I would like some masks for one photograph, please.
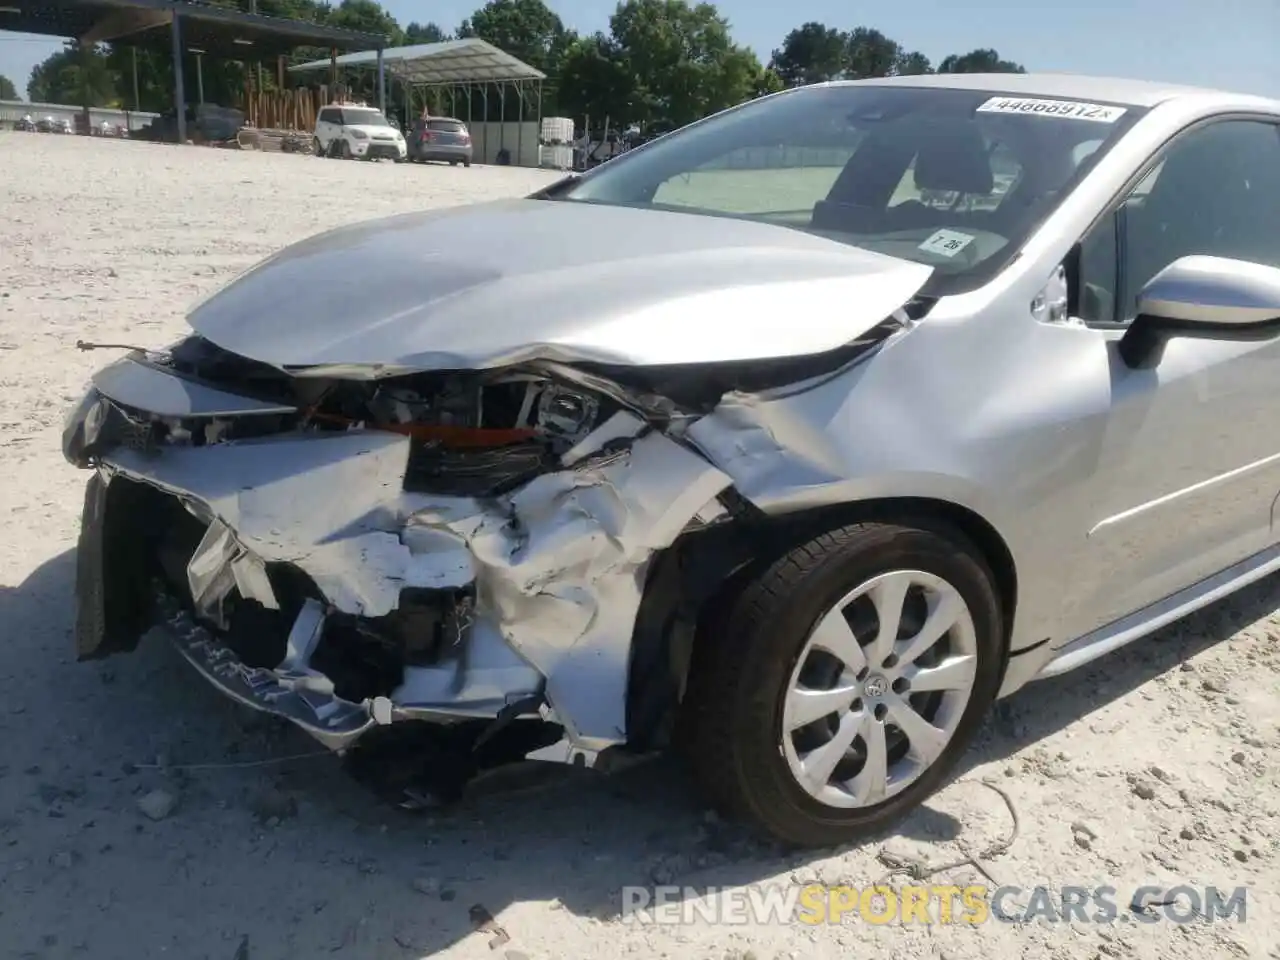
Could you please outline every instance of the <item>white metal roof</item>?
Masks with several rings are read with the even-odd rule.
[[[388,48],[383,51],[385,69],[389,75],[413,85],[454,84],[546,79],[544,73],[479,38],[466,38],[437,43]],[[377,51],[372,50],[337,56],[337,66],[374,67],[377,62]],[[328,70],[332,61],[325,58],[292,67],[293,72]]]

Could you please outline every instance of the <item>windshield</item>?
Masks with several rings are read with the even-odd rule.
[[[1002,269],[1045,216],[1144,111],[1135,107],[1030,98],[984,91],[857,84],[806,88],[766,98],[711,118],[608,162],[557,195],[555,199],[680,211],[762,221],[802,230],[936,268],[925,293],[940,295],[974,289]]]
[[[390,123],[380,111],[372,109],[357,109],[343,108],[342,113],[342,124],[348,126],[357,125],[389,127]]]

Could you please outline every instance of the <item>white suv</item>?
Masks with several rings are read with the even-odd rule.
[[[401,131],[392,125],[380,110],[368,107],[353,105],[335,105],[322,108],[318,113],[313,144],[315,152],[319,156],[367,160],[388,159],[403,163],[407,156],[407,146]]]

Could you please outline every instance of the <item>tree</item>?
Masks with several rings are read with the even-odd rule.
[[[98,46],[82,52],[74,42],[69,42],[65,47],[34,67],[27,84],[28,98],[33,101],[93,106],[113,106],[118,104],[117,91],[117,74],[109,66],[104,48]]]
[[[343,0],[340,4],[320,18],[329,25],[356,31],[383,35],[389,38],[389,45],[394,46],[401,45],[404,40],[404,34],[395,18],[383,9],[378,0]]]
[[[848,37],[840,31],[817,22],[808,22],[788,33],[779,49],[773,50],[770,67],[787,86],[795,86],[828,81],[840,77],[844,71]]]
[[[846,43],[845,74],[850,79],[885,77],[891,75],[902,54],[899,44],[877,30],[864,27],[857,27],[849,33]]]
[[[258,13],[268,16],[313,22],[323,19],[329,12],[328,4],[319,3],[314,0],[257,0],[256,7]],[[220,0],[220,5],[234,7],[243,11],[249,11],[250,5],[246,0]]]
[[[6,76],[0,74],[0,100],[9,101],[19,100],[18,92],[12,81]]]
[[[635,80],[622,60],[620,52],[611,37],[600,32],[591,36],[576,38],[565,52],[557,78],[557,103],[560,111],[576,118],[589,116],[601,121],[607,117],[628,123],[636,117],[637,92]]]
[[[452,39],[450,34],[434,22],[429,22],[425,25],[412,21],[404,30],[404,35],[406,43],[411,45],[443,42]]]
[[[728,23],[709,2],[692,6],[684,0],[623,0],[610,19],[613,50],[635,82],[634,113],[627,120],[672,127],[680,126],[753,97],[762,68],[754,53],[731,42]]]
[[[846,32],[815,22],[808,22],[788,33],[781,47],[773,52],[770,66],[789,87],[844,78],[857,79],[901,75],[918,75],[934,72],[930,60],[920,51],[909,51],[876,29],[865,27],[858,27]]]
[[[933,69],[929,59],[923,53],[916,51],[900,53],[893,67],[893,74],[899,76],[920,75],[932,73]]]
[[[764,96],[784,90],[787,86],[780,75],[770,66],[761,66],[752,82],[752,97]]]
[[[1027,73],[1025,67],[1014,62],[1001,59],[997,51],[993,49],[977,49],[963,55],[948,55],[938,66],[937,73]]]
[[[457,35],[478,37],[549,75],[556,73],[572,38],[558,16],[540,0],[491,0],[460,25]]]

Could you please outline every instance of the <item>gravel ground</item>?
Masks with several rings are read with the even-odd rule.
[[[699,811],[677,772],[658,762],[607,779],[562,768],[481,784],[463,809],[431,819],[389,811],[343,777],[334,758],[316,755],[302,734],[224,703],[160,641],[104,663],[76,665],[71,652],[73,552],[85,475],[65,465],[59,451],[60,420],[93,369],[113,354],[76,352],[77,338],[160,345],[181,334],[183,308],[261,257],[325,227],[404,210],[523,194],[549,178],[536,171],[406,167],[1,133],[0,239],[0,632],[0,954],[6,957],[183,958],[529,958],[669,957],[698,960],[896,956],[915,958],[1280,958],[1277,919],[1280,702],[1277,687],[1280,581],[1272,579],[1080,674],[1036,685],[1000,707],[955,781],[890,837],[826,854],[795,854],[759,845]],[[988,923],[983,925],[638,925],[618,917],[623,884],[735,885],[810,882],[869,884],[886,873],[885,862],[944,864],[972,856],[980,863],[942,869],[930,883],[1114,886],[1119,899],[1141,884],[1249,885],[1247,922]],[[983,780],[1003,788],[1017,814],[1018,836],[1001,852],[1013,826],[1006,803]],[[503,933],[473,929],[490,914]]]

